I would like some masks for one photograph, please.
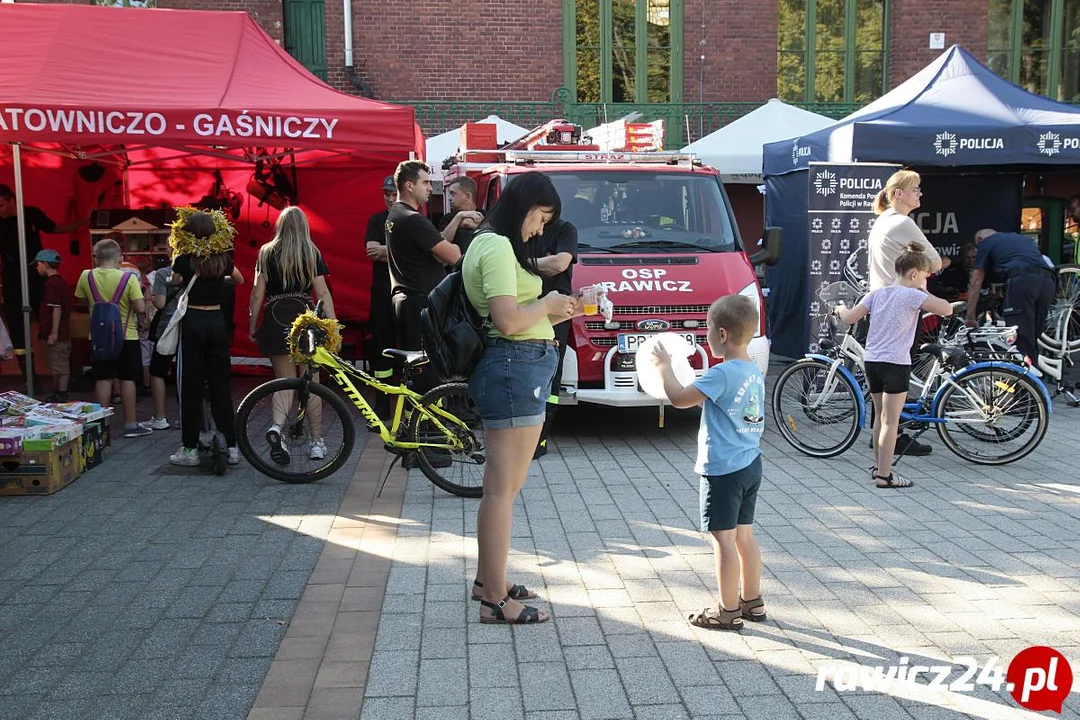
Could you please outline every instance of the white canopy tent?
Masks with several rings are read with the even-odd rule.
[[[441,183],[443,177],[442,164],[445,159],[459,151],[461,127],[437,135],[426,140],[426,158],[428,163],[432,168],[431,178],[433,182]],[[497,125],[497,141],[501,145],[524,136],[529,130],[502,119],[496,115],[491,115],[477,122]]]
[[[774,98],[759,108],[683,148],[684,152],[694,153],[706,164],[719,168],[724,183],[738,183],[761,184],[762,160],[764,144],[796,137],[822,129],[834,123],[833,119],[792,106]]]

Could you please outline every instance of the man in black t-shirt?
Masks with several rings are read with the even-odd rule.
[[[367,354],[374,378],[388,380],[393,374],[393,362],[382,355],[383,350],[397,346],[397,332],[394,311],[391,301],[391,287],[386,240],[386,221],[390,210],[397,201],[397,190],[393,176],[388,176],[383,180],[382,191],[386,210],[376,213],[369,219],[365,234],[366,253],[373,263],[373,272],[370,293],[369,328],[371,335],[371,345]],[[377,413],[385,417],[389,411],[389,398],[379,392],[375,399]]]
[[[572,265],[577,262],[578,246],[578,233],[576,227],[570,222],[560,219],[548,225],[537,241],[537,265],[543,280],[542,297],[553,290],[568,295],[572,295]],[[551,427],[558,405],[562,370],[571,324],[568,320],[554,326],[555,336],[558,342],[558,362],[546,408],[546,415],[539,442],[534,455],[534,459],[547,453],[547,442]]]
[[[453,266],[461,259],[461,249],[437,230],[421,209],[428,202],[432,190],[428,166],[419,161],[411,160],[400,163],[394,177],[399,199],[389,210],[385,227],[391,288],[391,296],[397,322],[400,348],[411,350],[422,350],[420,314],[427,305],[427,295],[446,275],[446,268]],[[412,385],[417,392],[424,392],[437,384],[434,373],[421,367]]]
[[[450,211],[439,219],[438,226],[444,237],[450,239],[465,253],[484,214],[477,209],[476,201],[477,187],[475,181],[466,176],[460,176],[448,182],[445,189],[449,199]]]
[[[14,194],[8,186],[0,184],[0,261],[3,265],[2,271],[3,293],[5,320],[15,349],[25,349],[25,325],[22,310],[22,284],[20,271],[19,240],[16,201]],[[29,262],[42,248],[40,233],[59,234],[74,231],[84,224],[85,220],[62,225],[58,225],[36,206],[24,206],[26,256]],[[37,308],[40,304],[44,280],[35,272],[29,272],[29,306]],[[25,362],[21,353],[19,359],[20,364]]]

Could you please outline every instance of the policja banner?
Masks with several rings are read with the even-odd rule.
[[[1006,232],[1016,232],[1020,225],[1023,196],[1023,176],[1017,173],[1005,174],[936,174],[926,173],[921,175],[920,185],[922,192],[920,207],[913,211],[911,216],[927,238],[943,257],[958,259],[965,244],[973,243],[974,235],[980,229],[991,228]]]
[[[855,269],[860,277],[866,277],[867,265],[866,249],[869,233],[877,216],[873,211],[873,200],[889,178],[901,166],[892,164],[848,163],[810,163],[808,178],[809,244],[809,332],[808,345],[811,352],[819,352],[821,338],[829,332],[828,317],[835,302],[822,302],[818,294],[820,290],[830,284],[844,279],[844,267],[849,257],[859,250]]]

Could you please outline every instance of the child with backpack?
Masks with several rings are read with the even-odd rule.
[[[136,383],[142,378],[142,367],[137,316],[146,312],[146,305],[136,274],[120,270],[121,254],[120,246],[113,239],[102,239],[93,248],[95,269],[83,271],[76,286],[75,297],[90,305],[90,335],[93,377],[95,381],[95,401],[103,406],[110,406],[111,389],[114,378],[120,381],[124,421],[124,438],[132,438],[152,434],[153,430],[136,422]]]

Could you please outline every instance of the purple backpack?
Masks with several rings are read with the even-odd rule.
[[[100,294],[95,281],[92,269],[88,273],[88,282],[94,303],[90,315],[90,331],[91,353],[95,360],[108,362],[117,360],[122,352],[131,314],[130,305],[127,317],[122,319],[119,304],[121,298],[133,273],[129,271],[125,271],[110,301],[105,301]]]

